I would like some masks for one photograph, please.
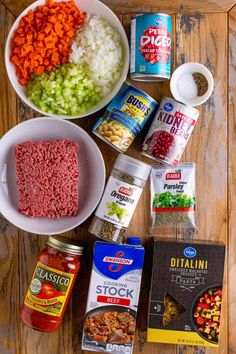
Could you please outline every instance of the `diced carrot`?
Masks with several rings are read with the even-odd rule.
[[[61,61],[62,61],[63,65],[64,64],[68,62],[68,57],[63,57]]]
[[[40,41],[44,39],[45,35],[44,33],[40,33],[38,36],[38,40],[40,40]]]
[[[46,69],[48,71],[52,70],[53,66],[54,65],[48,65]]]
[[[19,37],[15,37],[14,40],[15,44],[18,46],[19,45],[23,45],[24,44],[26,40],[24,36],[17,36]]]
[[[43,14],[44,15],[48,15],[49,11],[49,8],[47,6],[43,6],[41,10]]]
[[[11,58],[11,62],[13,62],[16,66],[20,66],[20,61],[17,55],[13,55]]]
[[[33,36],[33,34],[32,33],[28,33],[26,36],[26,41],[27,39],[28,44],[32,44]]]
[[[35,15],[35,17],[40,19],[43,18],[43,13],[41,12],[36,12]]]
[[[42,65],[43,66],[38,66],[35,71],[38,75],[41,75],[44,71],[44,66]]]
[[[58,60],[59,56],[58,52],[54,51],[52,55],[51,59],[54,61]]]
[[[74,1],[67,1],[55,2],[52,0],[46,0],[46,5],[38,6],[35,11],[30,10],[20,21],[17,29],[13,37],[11,45],[12,53],[10,58],[11,62],[15,64],[16,68],[16,73],[21,84],[25,86],[30,78],[31,73],[42,74],[45,70],[49,71],[55,66],[63,64],[68,62],[71,48],[71,40],[75,35],[78,28],[84,20],[86,13],[82,13],[76,6]]]
[[[61,24],[57,22],[56,22],[54,26],[55,32],[59,35],[57,36],[63,37],[63,32],[64,34],[63,29],[63,28]]]
[[[20,78],[19,80],[20,84],[25,86],[25,84],[26,86],[28,82],[29,81],[23,78]]]
[[[39,64],[37,60],[31,60],[31,62],[30,62],[32,67],[38,67],[38,63]]]

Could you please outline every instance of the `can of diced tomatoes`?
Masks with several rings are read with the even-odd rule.
[[[170,78],[171,70],[171,54],[172,32],[172,19],[170,15],[159,13],[154,14],[142,14],[131,17],[131,44],[130,67],[130,75],[133,80],[140,81],[163,81]]]
[[[199,116],[199,111],[194,108],[185,105],[170,98],[164,97],[163,98],[142,146],[142,154],[157,161],[170,165],[177,166],[193,130]]]
[[[120,152],[126,152],[134,140],[146,123],[155,113],[157,106],[157,102],[146,93],[139,88],[125,81],[117,94],[108,106],[103,116],[98,121],[93,128],[93,133],[99,137],[111,146]]]

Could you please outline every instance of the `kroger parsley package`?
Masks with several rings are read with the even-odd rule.
[[[177,166],[179,167],[153,166],[151,173],[151,232],[154,233],[160,228],[168,226],[180,226],[185,229],[189,229],[189,231],[196,232],[195,199],[195,163],[182,163]]]

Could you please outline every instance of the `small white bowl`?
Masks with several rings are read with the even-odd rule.
[[[199,63],[195,62],[188,62],[178,67],[174,72],[171,78],[170,85],[170,89],[174,99],[185,104],[189,106],[197,106],[202,104],[208,100],[212,93],[214,88],[214,80],[212,75],[210,71],[203,65]],[[191,74],[195,72],[198,72],[204,75],[206,78],[208,82],[208,89],[206,93],[202,96],[197,96],[197,97],[193,99],[189,99],[181,95],[180,94],[177,86],[179,81],[183,75],[188,73]]]
[[[126,79],[129,67],[129,45],[126,33],[121,23],[116,15],[108,7],[98,0],[74,0],[79,9],[93,15],[97,15],[102,17],[107,20],[110,25],[117,30],[121,37],[124,55],[123,53],[123,69],[118,80],[110,94],[102,99],[99,103],[89,109],[86,113],[74,116],[50,114],[41,110],[30,101],[26,96],[26,88],[19,83],[16,74],[16,69],[14,64],[10,62],[11,48],[11,42],[15,31],[18,27],[21,18],[27,14],[30,9],[34,10],[38,5],[45,5],[45,0],[37,0],[23,11],[18,17],[14,23],[8,35],[5,50],[5,61],[7,73],[11,83],[18,96],[30,107],[43,115],[58,117],[66,119],[73,119],[85,117],[98,111],[108,104],[118,92],[123,83]],[[62,0],[54,0],[59,2]]]
[[[58,234],[73,229],[87,219],[97,206],[103,192],[105,181],[105,167],[102,155],[98,147],[92,138],[81,128],[73,123],[62,119],[45,117],[42,117],[29,120],[17,125],[6,133],[0,140],[0,213],[13,224],[19,228],[32,233],[46,235]],[[79,181],[79,208],[77,216],[68,216],[60,218],[34,218],[23,215],[18,212],[18,188],[16,183],[15,146],[20,143],[31,140],[47,140],[49,139],[67,139],[75,141],[80,144],[78,156],[80,176]]]

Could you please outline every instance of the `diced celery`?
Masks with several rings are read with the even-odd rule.
[[[38,107],[42,110],[48,113],[67,115],[75,115],[84,113],[101,99],[101,89],[94,85],[93,81],[91,80],[88,68],[86,64],[75,64],[71,63],[69,64],[65,64],[55,68],[48,73],[44,73],[41,75],[32,75],[27,87],[27,97]]]

